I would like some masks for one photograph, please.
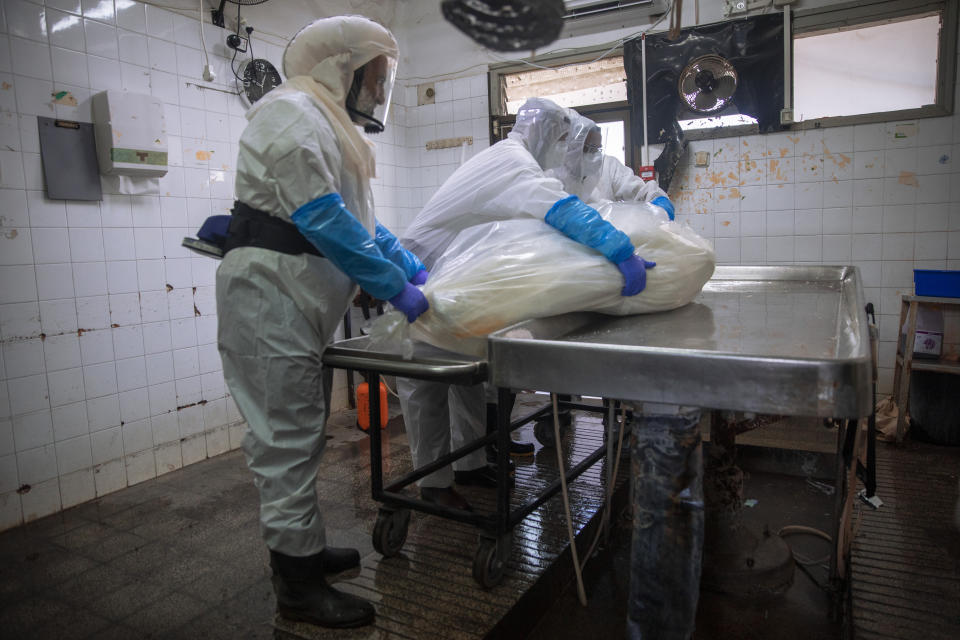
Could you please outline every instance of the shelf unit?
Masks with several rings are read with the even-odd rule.
[[[901,299],[900,321],[898,325],[898,336],[896,362],[894,373],[893,397],[898,409],[896,436],[897,443],[902,443],[905,434],[906,416],[908,411],[911,371],[927,371],[950,374],[960,374],[960,362],[942,359],[915,359],[913,352],[917,322],[918,310],[922,305],[935,305],[960,307],[960,298],[950,298],[908,295],[904,295]],[[906,339],[900,340],[900,330],[906,324],[907,328]]]

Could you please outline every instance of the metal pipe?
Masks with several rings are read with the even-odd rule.
[[[791,15],[790,4],[784,6],[784,39],[784,109],[791,109],[792,103],[792,80],[791,76],[792,68],[791,54],[792,50]]]
[[[559,478],[554,481],[534,499],[528,502],[522,507],[513,511],[510,516],[510,527],[517,525],[527,516],[561,490],[561,482]],[[602,445],[564,474],[567,481],[573,481],[605,455],[606,445]]]
[[[643,96],[642,101],[643,127],[643,139],[642,162],[642,166],[649,166],[648,140],[647,119],[647,88],[646,65],[646,52],[645,43],[646,33],[641,34],[641,55],[642,77]]]
[[[367,383],[368,395],[369,422],[368,429],[370,436],[371,484],[371,492],[374,500],[379,500],[383,492],[382,445],[380,421],[380,408],[379,375],[376,371],[364,370],[363,377]]]

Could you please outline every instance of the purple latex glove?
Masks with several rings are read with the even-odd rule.
[[[388,300],[392,305],[407,316],[408,322],[412,323],[423,313],[428,310],[429,306],[428,301],[419,289],[412,284],[406,283],[403,290]]]
[[[425,284],[429,276],[429,272],[425,269],[421,269],[411,278],[409,282],[414,285],[421,285]]]
[[[635,255],[631,255],[629,258],[617,264],[617,267],[623,275],[625,280],[625,285],[621,292],[621,296],[632,296],[641,292],[646,287],[646,270],[654,267],[656,263],[645,260]]]

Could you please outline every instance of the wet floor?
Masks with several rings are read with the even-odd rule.
[[[0,535],[0,636],[15,638],[452,638],[623,638],[628,581],[629,523],[618,511],[609,543],[588,563],[585,578],[589,606],[581,607],[574,592],[562,510],[557,498],[540,508],[517,528],[504,581],[492,590],[479,590],[470,573],[478,536],[472,527],[415,514],[401,555],[385,560],[372,549],[371,534],[379,506],[370,499],[368,438],[354,426],[352,412],[333,416],[318,487],[332,545],[359,547],[364,569],[337,586],[375,601],[378,611],[376,625],[360,630],[333,632],[276,622],[266,554],[257,529],[257,496],[241,454],[235,452],[202,462]],[[858,638],[960,638],[960,534],[949,525],[957,495],[960,449],[911,444],[902,449],[880,445],[879,495],[888,503],[879,511],[862,512],[853,551],[852,626]],[[816,562],[796,573],[790,590],[780,598],[750,603],[703,591],[698,610],[696,640],[725,638],[811,640],[844,637],[844,626],[830,620],[826,565]],[[744,521],[756,532],[799,524],[829,531],[831,498],[804,478],[755,471],[747,474],[743,498],[757,501],[743,511]],[[603,496],[601,462],[572,487],[575,520],[583,549],[593,537]],[[515,506],[557,477],[554,451],[538,448],[536,456],[518,464]],[[603,442],[599,418],[579,413],[566,439],[567,463],[581,459]],[[395,406],[383,441],[387,477],[400,475],[410,469],[410,454]],[[826,543],[811,536],[788,538],[793,549],[810,560],[827,553]],[[463,492],[478,509],[493,509],[491,490],[463,488]],[[516,413],[530,410],[541,398],[523,396]],[[533,440],[531,427],[523,428],[522,438]],[[618,492],[618,504],[625,504],[626,491]]]
[[[545,605],[536,602],[569,578],[562,570],[567,530],[556,498],[536,510],[516,529],[503,583],[490,590],[480,590],[471,573],[478,531],[468,526],[414,513],[401,555],[386,560],[373,550],[371,535],[379,507],[370,497],[368,438],[355,427],[352,412],[332,417],[318,487],[330,545],[359,547],[363,569],[337,587],[373,600],[379,612],[374,626],[351,632],[332,632],[275,622],[267,552],[260,539],[257,521],[257,496],[241,453],[234,452],[199,463],[0,535],[0,636],[15,638],[270,638],[279,637],[476,638],[503,631],[524,635]],[[602,461],[570,486],[575,528],[586,536],[603,501]],[[520,505],[557,477],[555,454],[550,449],[518,464],[513,504]],[[388,479],[410,471],[410,455],[400,418],[394,417],[384,433],[384,470]],[[566,464],[580,460],[603,443],[600,419],[583,416],[566,437]],[[462,492],[477,510],[493,510],[493,491],[464,487]],[[518,605],[529,613],[518,620],[506,615]],[[530,409],[529,403],[521,401],[517,413]]]

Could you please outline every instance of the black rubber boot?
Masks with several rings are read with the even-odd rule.
[[[373,605],[365,600],[337,590],[330,586],[324,577],[323,553],[302,557],[288,556],[271,550],[270,555],[273,572],[272,581],[277,600],[277,613],[288,620],[301,621],[328,628],[347,628],[363,626],[372,623],[375,613]]]
[[[532,456],[535,450],[533,443],[527,442],[519,442],[511,440],[509,448],[510,455],[519,457]],[[489,434],[496,432],[497,420],[497,404],[493,403],[487,403],[486,429],[486,433]],[[488,462],[493,463],[497,462],[497,449],[496,444],[491,444],[486,447],[486,454]],[[516,396],[515,394],[511,394],[510,407],[512,411]]]
[[[321,551],[323,574],[328,576],[341,573],[360,566],[360,555],[358,550],[350,548],[337,548],[328,546]]]

